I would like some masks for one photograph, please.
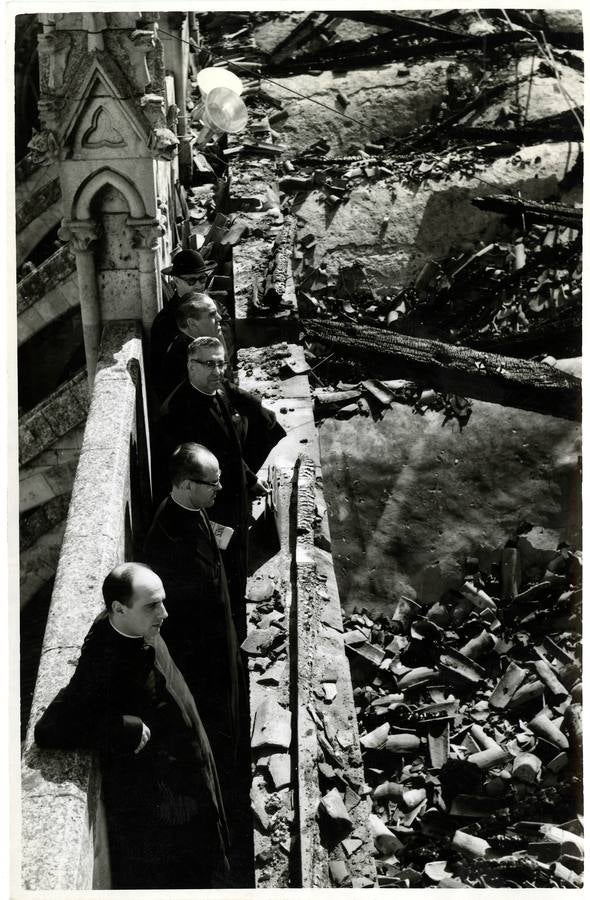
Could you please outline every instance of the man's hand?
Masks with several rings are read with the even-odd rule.
[[[137,747],[134,751],[135,754],[138,754],[145,746],[151,737],[151,733],[149,728],[146,724],[142,722],[142,733],[140,741]]]
[[[271,487],[266,481],[262,481],[258,479],[255,484],[250,487],[249,492],[250,497],[253,499],[266,496],[271,493]]]

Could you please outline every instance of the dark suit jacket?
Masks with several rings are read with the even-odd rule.
[[[187,510],[168,497],[160,505],[146,539],[144,559],[162,579],[166,594],[166,606],[169,616],[162,628],[163,635],[194,697],[211,743],[216,761],[232,759],[237,746],[239,710],[238,652],[223,564],[205,512]]]
[[[137,885],[153,861],[146,855],[155,853],[159,845],[166,845],[173,879],[175,837],[179,823],[196,825],[199,839],[223,863],[228,844],[225,818],[213,755],[192,695],[159,634],[151,643],[122,636],[111,625],[104,611],[94,622],[85,640],[76,669],[68,685],[59,692],[35,726],[35,740],[40,747],[66,749],[82,748],[100,751],[105,803],[109,820],[116,823],[113,838],[129,843],[128,867],[136,869]],[[134,754],[142,732],[142,721],[150,728],[151,738],[138,754]]]
[[[158,396],[163,400],[166,395],[161,393],[164,388],[162,381],[162,370],[163,362],[170,344],[178,333],[176,322],[176,312],[182,299],[175,290],[172,295],[155,317],[152,324],[150,336],[150,373],[153,386]]]

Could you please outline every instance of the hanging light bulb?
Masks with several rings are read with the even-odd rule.
[[[239,77],[223,67],[217,67],[213,66],[202,69],[197,76],[197,84],[200,94],[200,99],[192,112],[191,117],[192,124],[200,122],[204,113],[207,96],[213,90],[220,87],[227,88],[239,96],[243,90],[243,84]]]
[[[197,76],[197,83],[202,97],[206,98],[210,91],[218,87],[223,87],[228,88],[238,95],[242,95],[243,87],[242,81],[233,73],[222,67],[217,67],[213,66],[202,69]]]
[[[226,87],[216,87],[208,92],[200,119],[203,126],[197,137],[196,144],[203,147],[213,133],[238,133],[245,128],[248,118],[248,114],[245,104],[234,91]]]

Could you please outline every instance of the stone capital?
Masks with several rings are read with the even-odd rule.
[[[166,228],[161,216],[154,219],[128,219],[128,227],[131,232],[131,242],[133,247],[138,250],[148,250],[154,253],[157,251],[161,238],[166,234]]]
[[[89,252],[93,243],[100,238],[100,230],[96,222],[92,220],[63,220],[60,228],[58,232],[58,237],[62,240],[69,241],[72,249],[76,253],[82,253]]]

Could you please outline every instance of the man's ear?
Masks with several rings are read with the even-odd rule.
[[[124,614],[127,607],[119,601],[114,601],[112,605],[113,612],[119,615]]]

